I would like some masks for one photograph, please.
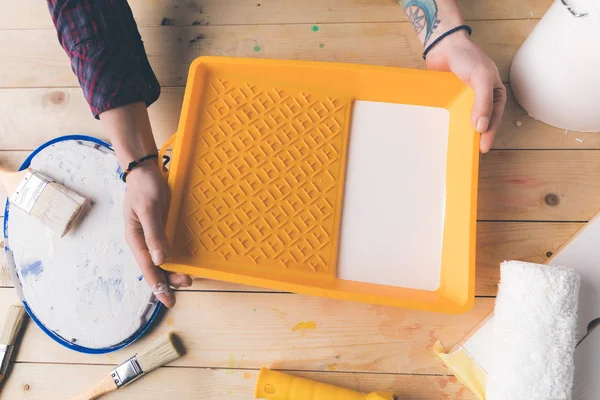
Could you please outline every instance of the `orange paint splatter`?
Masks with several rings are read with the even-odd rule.
[[[422,327],[422,325],[418,323],[416,323],[412,326],[409,326],[405,327],[405,330],[409,331],[413,331],[420,330]]]
[[[175,322],[174,318],[172,317],[168,317],[166,321],[166,324],[170,327],[174,326]]]
[[[439,378],[441,379],[438,379],[438,383],[440,387],[440,388],[445,389],[448,384],[448,380],[443,378]]]
[[[251,378],[251,374],[249,372],[245,372],[243,376],[244,376],[245,379],[249,379]]]
[[[466,389],[463,387],[461,387],[457,392],[455,395],[455,399],[459,400],[464,399],[464,397],[467,393]]]
[[[329,364],[328,367],[329,371],[335,371],[337,366],[337,364],[335,363],[333,364]]]
[[[429,337],[430,341],[427,347],[428,350],[433,351],[433,349],[436,342],[437,344],[438,339],[436,337],[436,332],[432,330],[429,333]]]
[[[311,321],[307,322],[299,322],[293,329],[292,327],[292,331],[305,330],[312,329],[316,329],[316,324],[314,321]]]

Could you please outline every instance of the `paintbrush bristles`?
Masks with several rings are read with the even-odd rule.
[[[11,306],[8,311],[4,324],[0,333],[0,344],[10,346],[14,345],[25,320],[25,309],[21,306]]]
[[[172,333],[170,333],[164,337],[151,349],[142,354],[136,355],[136,358],[143,372],[146,374],[181,357],[183,355],[176,346],[174,341],[175,339]]]
[[[53,231],[63,236],[67,233],[77,218],[81,213],[87,201],[85,198],[56,182],[49,182],[43,190],[32,209],[30,214],[48,227]]]

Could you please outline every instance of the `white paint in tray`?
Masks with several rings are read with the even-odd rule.
[[[447,109],[399,104],[356,101],[353,108],[341,230],[340,254],[338,272],[339,279],[431,291],[438,290],[440,283],[445,208],[446,171],[449,125],[449,113]]]

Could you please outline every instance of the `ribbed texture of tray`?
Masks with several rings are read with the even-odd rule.
[[[347,136],[351,104],[350,99],[338,99],[289,87],[275,87],[271,84],[226,78],[211,74],[204,89],[198,127],[195,131],[193,155],[189,162],[194,164],[188,171],[175,245],[177,255],[192,259],[196,265],[217,266],[248,266],[283,269],[330,275],[335,275],[347,146]]]

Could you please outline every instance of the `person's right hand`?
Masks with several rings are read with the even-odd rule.
[[[127,188],[123,213],[126,239],[146,280],[159,300],[170,309],[176,304],[175,296],[170,286],[177,288],[191,286],[192,282],[190,277],[182,274],[166,272],[159,267],[167,261],[168,245],[164,230],[164,219],[167,208],[167,186],[164,178],[157,164],[151,161],[146,161],[131,171],[127,177]]]
[[[501,123],[507,99],[507,93],[496,65],[491,58],[484,53],[471,39],[465,31],[458,31],[441,40],[430,52],[427,56],[426,67],[431,70],[451,71],[460,79],[474,90],[475,98],[471,118],[474,129],[481,133],[480,151],[486,154],[491,148]]]

